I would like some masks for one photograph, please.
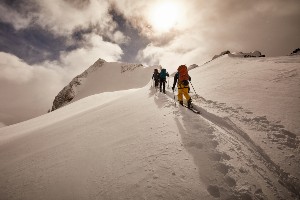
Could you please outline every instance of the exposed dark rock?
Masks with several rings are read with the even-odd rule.
[[[231,51],[227,50],[222,52],[218,55],[216,55],[211,59],[213,60],[224,55],[229,54],[231,53],[229,52]]]
[[[300,55],[300,48],[298,48],[294,50],[290,55]]]

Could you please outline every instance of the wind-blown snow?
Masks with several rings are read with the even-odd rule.
[[[202,114],[197,115],[175,103],[173,92],[168,89],[166,94],[162,94],[153,87],[150,80],[153,70],[149,68],[122,67],[120,72],[120,64],[112,63],[110,67],[89,74],[82,85],[78,89],[77,95],[70,104],[45,115],[25,122],[0,129],[0,196],[4,199],[217,199],[299,199],[300,182],[299,165],[299,89],[299,57],[261,58],[233,58],[225,55],[190,71],[193,87],[201,97],[197,98],[195,92],[191,93],[195,107],[201,110]],[[106,76],[117,76],[120,82],[115,81],[105,80]],[[169,84],[173,83],[170,77]],[[137,80],[133,79],[132,73]]]

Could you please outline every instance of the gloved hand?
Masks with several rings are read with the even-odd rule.
[[[173,93],[174,91],[174,89],[176,88],[172,87]]]

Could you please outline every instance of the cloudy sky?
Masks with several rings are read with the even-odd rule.
[[[0,126],[13,124],[45,113],[49,109],[56,94],[74,77],[90,66],[99,58],[109,61],[115,61],[141,63],[148,65],[159,64],[171,71],[181,64],[202,64],[224,50],[248,52],[258,50],[267,56],[274,56],[287,55],[300,46],[300,0],[292,0],[204,0],[99,0],[0,0]]]

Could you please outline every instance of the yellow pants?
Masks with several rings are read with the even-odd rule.
[[[178,101],[183,101],[183,95],[184,95],[187,101],[191,98],[188,93],[188,85],[186,86],[182,85],[184,84],[179,84],[178,82]]]

